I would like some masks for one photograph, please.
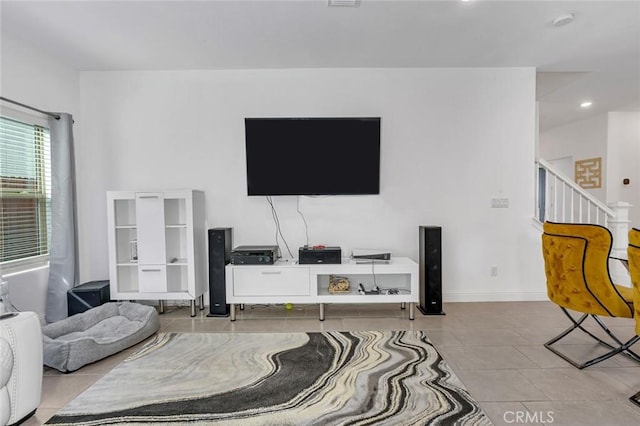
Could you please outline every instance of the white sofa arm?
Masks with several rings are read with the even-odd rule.
[[[10,416],[7,423],[11,425],[20,422],[33,414],[40,404],[41,398],[43,367],[43,346],[40,320],[37,314],[33,312],[20,312],[0,315],[0,337],[9,343],[12,353],[14,362],[10,377],[6,386],[8,392],[10,405]]]
[[[11,413],[11,408],[9,394],[7,386],[13,369],[13,353],[9,343],[5,338],[0,338],[0,425],[5,425],[8,423]]]

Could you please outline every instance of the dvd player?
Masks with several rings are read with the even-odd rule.
[[[370,262],[389,263],[391,259],[391,252],[388,250],[364,249],[353,249],[351,258],[357,262]]]
[[[274,264],[280,256],[279,249],[280,248],[276,245],[256,246],[244,245],[235,247],[231,252],[231,264],[263,265]]]

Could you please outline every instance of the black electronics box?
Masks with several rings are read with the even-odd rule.
[[[299,247],[299,257],[298,264],[341,264],[341,247],[322,247],[318,248],[314,247]]]
[[[258,246],[254,246],[244,245],[235,247],[231,252],[231,264],[244,264],[263,265],[274,264],[280,256],[278,245]]]
[[[102,281],[93,281],[82,284],[67,291],[68,316],[70,316],[81,313],[110,301],[110,289],[108,280]]]

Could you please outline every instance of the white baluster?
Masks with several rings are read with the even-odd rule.
[[[613,243],[611,256],[616,258],[627,259],[628,234],[631,222],[629,219],[629,210],[632,206],[630,203],[619,201],[615,202],[607,203],[608,207],[612,209],[615,213],[615,217],[609,218],[608,225],[608,229],[612,232],[613,238]]]

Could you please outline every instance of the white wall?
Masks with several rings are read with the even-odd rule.
[[[632,225],[640,229],[640,112],[613,112],[608,114],[607,161],[607,198],[609,202],[624,201],[633,205],[628,215]],[[627,186],[623,184],[623,178],[629,178],[630,182]]]
[[[574,160],[578,160],[597,157],[602,157],[603,173],[603,186],[599,189],[590,189],[589,192],[605,203],[622,201],[630,203],[632,207],[629,213],[633,226],[640,227],[640,112],[611,112],[549,130],[539,134],[539,154],[542,159],[551,160],[572,155]],[[630,185],[623,185],[622,181],[625,177],[630,179]]]
[[[32,311],[37,313],[41,319],[41,321],[45,321],[47,285],[49,270],[48,266],[37,267],[23,272],[15,272],[8,275],[3,275],[3,277],[9,284],[9,295],[11,304],[19,311]]]
[[[603,180],[601,188],[588,189],[589,192],[603,202],[607,203],[607,115],[600,115],[539,133],[539,157],[549,161],[572,156],[574,161],[602,157],[602,174]],[[573,170],[569,177],[575,179]]]
[[[79,73],[53,58],[49,57],[47,53],[33,48],[3,33],[1,47],[0,85],[2,96],[46,111],[65,112],[73,114],[76,121],[74,128],[76,147],[82,143],[79,137],[80,123],[79,114]],[[5,277],[9,284],[11,297],[18,309],[35,311],[44,318],[44,312],[48,274],[48,268],[39,268],[33,270]]]
[[[0,80],[2,96],[47,111],[72,113],[76,117],[79,110],[79,73],[56,59],[48,56],[46,52],[36,49],[3,33],[1,46],[2,64],[0,68]]]
[[[534,193],[535,69],[340,69],[193,71],[81,72],[80,82],[83,147],[78,156],[80,227],[90,232],[81,233],[82,281],[107,278],[106,190],[146,190],[166,188],[194,188],[206,191],[208,226],[233,226],[234,245],[274,243],[275,230],[265,197],[246,197],[243,119],[248,116],[382,116],[381,194],[377,196],[341,196],[299,199],[309,226],[310,244],[340,245],[346,255],[353,248],[389,248],[396,256],[418,257],[418,225],[441,225],[443,229],[443,287],[445,300],[513,300],[544,299],[546,293],[538,231],[531,226]],[[303,223],[296,211],[296,197],[274,197],[283,232],[294,253],[306,241]],[[509,197],[509,209],[490,209],[491,197]],[[490,268],[497,265],[498,277],[490,277]]]

